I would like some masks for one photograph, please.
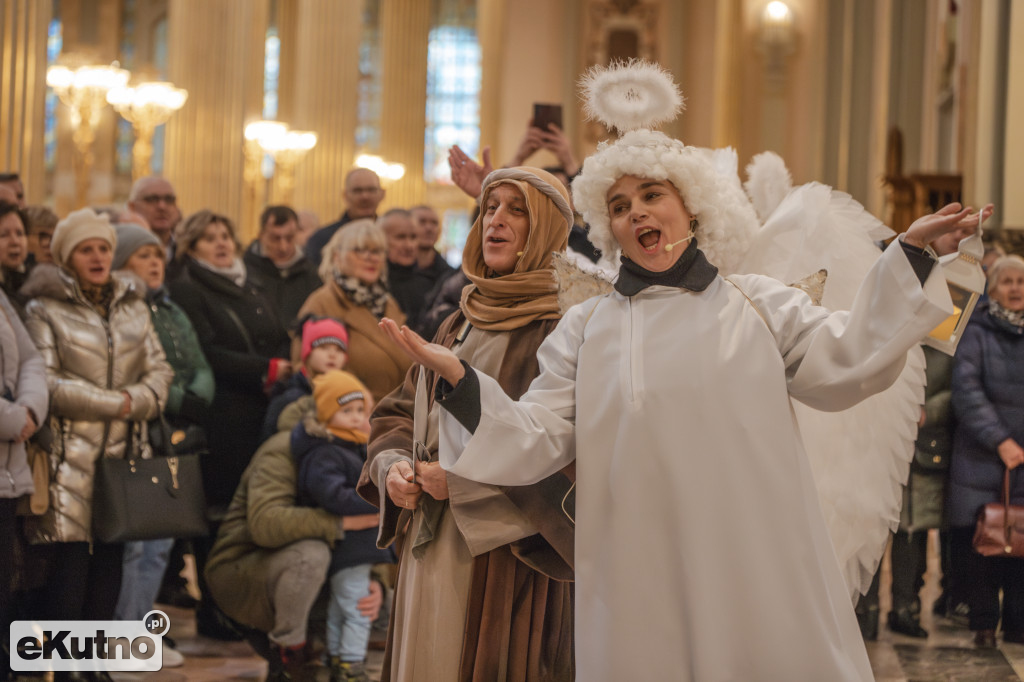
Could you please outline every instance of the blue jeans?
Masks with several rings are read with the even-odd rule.
[[[161,585],[174,538],[131,542],[125,544],[121,588],[114,616],[115,620],[141,620],[152,608]]]
[[[365,660],[370,633],[371,620],[358,611],[357,602],[368,595],[372,564],[363,564],[339,570],[330,577],[331,596],[327,614],[327,643],[328,651],[331,656],[337,656],[343,661],[353,662]]]

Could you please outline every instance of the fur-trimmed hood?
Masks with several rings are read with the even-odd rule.
[[[55,265],[48,264],[39,264],[33,268],[26,281],[19,291],[20,295],[29,300],[40,297],[85,302],[80,286],[74,276],[66,270]],[[147,292],[146,284],[133,273],[122,271],[115,271],[110,274],[115,286],[114,301],[130,296],[134,296],[144,300]]]

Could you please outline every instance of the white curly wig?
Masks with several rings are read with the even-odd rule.
[[[736,173],[716,169],[716,152],[689,146],[658,131],[641,128],[627,131],[617,141],[600,143],[596,152],[584,161],[581,172],[572,183],[574,202],[590,229],[590,240],[603,252],[603,257],[616,267],[620,248],[612,233],[607,205],[607,192],[618,179],[630,175],[652,180],[669,181],[677,189],[687,209],[699,222],[696,234],[699,245],[710,261],[724,274],[735,273],[759,224],[753,208],[743,191]],[[612,66],[619,75],[615,86],[621,91],[629,91],[621,83],[622,72],[638,66],[631,63]],[[596,96],[591,84],[586,95],[592,99]],[[643,78],[650,79],[652,70],[645,68]],[[593,71],[585,77],[588,84],[593,82]],[[664,78],[672,79],[665,71]]]

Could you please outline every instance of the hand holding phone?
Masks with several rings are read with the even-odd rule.
[[[548,125],[552,123],[560,129],[562,128],[562,105],[556,104],[534,103],[533,122],[533,126],[539,128],[543,131],[550,131]]]

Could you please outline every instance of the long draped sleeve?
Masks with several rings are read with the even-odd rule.
[[[763,322],[782,359],[789,395],[815,408],[828,411],[842,410],[891,385],[903,368],[907,351],[954,310],[940,270],[931,271],[923,286],[899,244],[893,243],[868,274],[849,312],[832,312],[812,304],[806,295],[771,278],[755,275],[736,276],[729,279]],[[575,434],[577,365],[588,321],[601,302],[590,300],[572,308],[538,351],[541,373],[518,403],[508,399],[493,380],[475,371],[482,417],[473,435],[448,411],[442,416],[440,462],[451,473],[482,482],[505,485],[532,484],[571,462],[575,456]],[[492,443],[515,443],[518,456],[494,457]],[[618,323],[631,334],[650,334],[642,327],[633,328],[632,316]],[[611,367],[589,366],[583,371],[600,373],[614,371]],[[635,373],[636,368],[623,364],[621,371]],[[678,353],[698,352],[681,345]],[[629,385],[631,378],[616,376]]]
[[[479,397],[483,419],[472,435],[447,411],[441,412],[439,460],[444,468],[457,475],[487,483],[514,486],[535,483],[563,468],[575,459],[575,398],[578,351],[588,314],[595,304],[591,301],[580,304],[568,312],[538,349],[539,375],[518,403],[509,398],[494,379],[472,369],[479,384]],[[495,457],[488,443],[516,443],[516,451],[530,454],[529,467],[518,457]]]

